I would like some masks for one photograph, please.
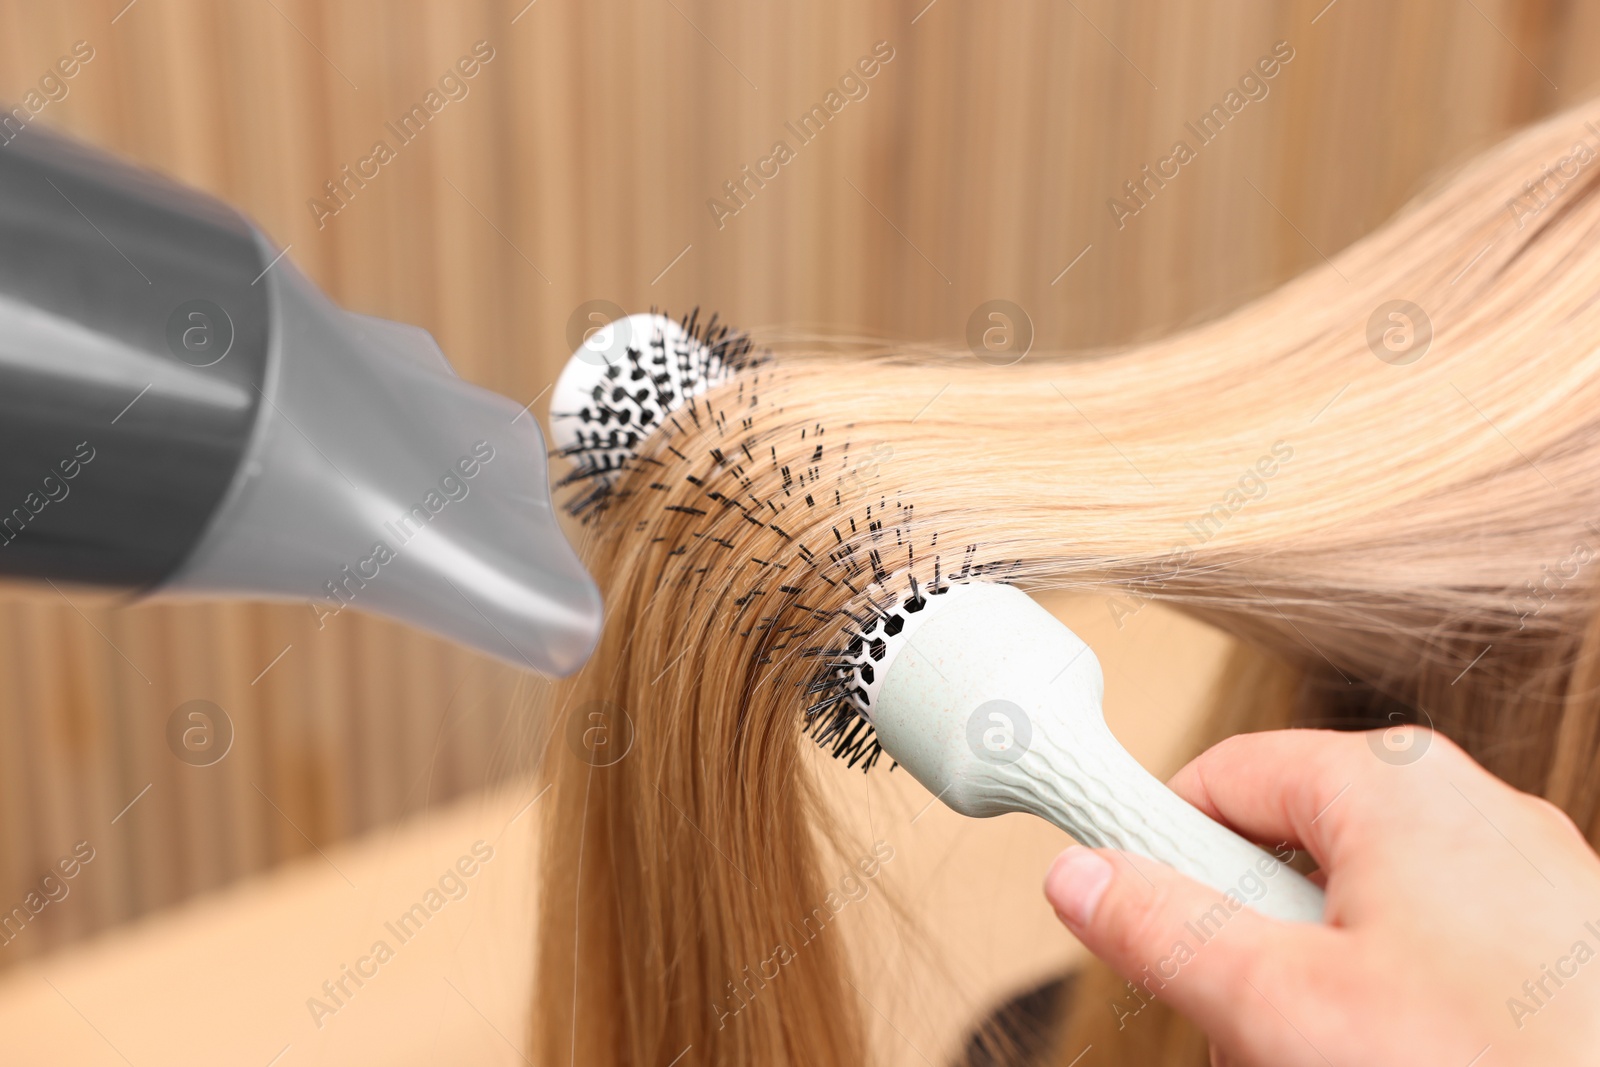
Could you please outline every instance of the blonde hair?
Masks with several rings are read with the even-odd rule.
[[[641,444],[638,458],[590,513],[587,560],[604,585],[609,619],[595,659],[559,690],[560,730],[598,706],[627,714],[632,748],[605,767],[559,741],[551,745],[532,1047],[540,1064],[861,1064],[870,1056],[843,946],[833,937],[796,947],[792,924],[827,893],[821,860],[839,840],[804,763],[807,728],[846,757],[871,762],[873,741],[821,684],[831,650],[895,583],[985,573],[1034,589],[1065,587],[1115,594],[1124,612],[1153,599],[1177,605],[1245,639],[1235,678],[1264,684],[1230,690],[1216,734],[1299,721],[1354,726],[1430,721],[1516,786],[1548,795],[1600,840],[1600,787],[1589,772],[1600,749],[1594,681],[1600,636],[1588,565],[1600,552],[1600,306],[1600,204],[1589,168],[1556,187],[1546,180],[1600,110],[1592,103],[1526,130],[1480,158],[1375,234],[1255,304],[1199,329],[1129,351],[1087,356],[1038,356],[1002,368],[944,351],[787,351],[697,399]],[[1061,1041],[1062,1064],[1093,1039],[1099,1063],[1204,1062],[1204,1041],[1170,1018],[1119,1033],[1105,1003],[1123,984],[1101,972],[1083,978]],[[796,956],[755,998],[727,999],[780,944]],[[749,1004],[732,1019],[716,1005]]]

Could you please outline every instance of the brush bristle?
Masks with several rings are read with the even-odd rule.
[[[677,322],[658,312],[632,316],[607,326],[598,344],[586,345],[569,362],[553,391],[551,413],[552,435],[558,452],[575,468],[559,484],[564,487],[582,484],[587,489],[568,499],[571,514],[589,516],[602,510],[625,473],[631,468],[642,442],[674,412],[693,402],[694,398],[768,357],[756,351],[747,333],[733,331],[714,315],[702,322],[697,309]],[[615,331],[626,331],[628,336],[615,338]]]
[[[884,755],[870,719],[873,678],[880,678],[876,648],[886,653],[900,626],[951,584],[981,577],[1002,581],[1022,565],[1018,559],[979,562],[977,545],[964,545],[959,568],[945,565],[937,532],[913,521],[914,505],[887,493],[864,492],[860,470],[879,466],[877,445],[868,460],[847,436],[837,441],[820,422],[793,428],[792,454],[784,458],[763,417],[782,412],[765,387],[761,368],[772,357],[713,317],[701,323],[697,312],[675,322],[661,314],[633,316],[625,344],[609,338],[572,358],[552,398],[553,443],[576,468],[564,480],[568,510],[588,521],[631,494],[660,492],[669,500],[629,534],[669,549],[655,585],[695,595],[713,575],[737,574],[725,625],[738,638],[758,636],[757,667],[793,655],[818,664],[799,685],[806,698],[802,729],[832,756],[869,771]],[[732,528],[744,521],[777,533],[784,544],[767,559],[750,556],[713,567],[706,563],[738,545]],[[769,463],[782,488],[765,498],[751,493],[752,470]],[[813,596],[837,597],[842,591],[850,598],[842,609],[813,607]],[[681,483],[663,480],[669,455],[685,465]],[[736,380],[713,401],[702,394]],[[640,452],[653,432],[661,437],[644,457]]]

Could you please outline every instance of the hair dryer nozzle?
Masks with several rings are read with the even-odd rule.
[[[271,349],[258,424],[241,468],[194,552],[158,592],[171,595],[241,594],[307,601],[321,626],[348,608],[377,612],[448,637],[514,664],[552,675],[570,674],[588,658],[602,623],[600,594],[559,527],[552,503],[545,445],[534,417],[509,400],[457,378],[432,339],[424,330],[343,312],[286,262],[272,270]]]

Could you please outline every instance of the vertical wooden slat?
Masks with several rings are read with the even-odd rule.
[[[1514,126],[1583,97],[1600,51],[1600,18],[1584,4],[1343,0],[1310,23],[1325,4],[1027,2],[988,7],[954,0],[745,6],[720,0],[551,2],[141,0],[112,22],[127,0],[49,5],[0,0],[0,99],[17,99],[80,37],[97,55],[40,118],[235,202],[335,301],[430,329],[463,375],[525,403],[542,395],[565,361],[567,317],[585,299],[679,312],[697,304],[749,325],[803,325],[959,342],[972,308],[993,296],[1019,302],[1034,321],[1037,348],[1112,344],[1219,312],[1333,253],[1389,216],[1427,177]],[[0,608],[0,907],[10,907],[74,840],[90,839],[98,856],[39,937],[0,950],[3,962],[187,897],[525,768],[547,727],[532,716],[542,689],[510,668],[353,610],[320,626],[306,605],[131,605],[87,591],[5,588]],[[1120,231],[1104,206],[1281,37],[1297,52],[1269,91]],[[497,57],[350,205],[319,229],[306,205],[480,38]],[[705,203],[758,158],[880,38],[897,51],[869,89],[719,231]],[[174,707],[192,697],[215,700],[234,720],[235,749],[214,768],[187,767],[168,750],[164,726]],[[1057,274],[1088,244],[1094,247],[1065,277]]]

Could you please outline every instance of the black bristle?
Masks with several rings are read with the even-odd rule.
[[[566,499],[567,510],[585,521],[604,510],[616,495],[617,487],[637,461],[636,449],[658,427],[671,422],[683,433],[690,433],[668,412],[675,404],[684,403],[684,395],[708,384],[731,380],[741,372],[767,361],[771,354],[756,351],[748,334],[733,332],[714,315],[702,324],[698,308],[679,321],[689,341],[669,347],[664,336],[628,345],[623,361],[608,367],[602,382],[596,386],[590,404],[579,411],[552,413],[581,420],[577,443],[560,452],[575,468],[560,482],[561,488],[588,481],[591,489]],[[701,396],[691,396],[680,408],[702,433],[701,414],[707,406]],[[680,459],[688,458],[670,443],[667,447]]]
[[[981,546],[967,543],[958,570],[945,569],[937,549],[939,531],[914,526],[914,507],[886,486],[863,484],[864,457],[851,455],[849,441],[824,448],[822,423],[798,427],[786,446],[760,426],[762,413],[783,411],[776,400],[762,400],[760,365],[771,357],[713,315],[704,319],[697,308],[678,322],[692,343],[670,344],[656,338],[627,350],[626,360],[612,367],[583,412],[579,444],[565,452],[578,468],[559,483],[570,492],[563,504],[586,522],[636,493],[661,503],[632,532],[660,564],[655,589],[684,589],[693,606],[701,596],[727,597],[715,626],[735,641],[751,640],[748,665],[766,680],[797,656],[814,667],[791,680],[801,698],[803,729],[815,743],[850,766],[869,770],[885,755],[870,719],[870,690],[881,682],[891,642],[901,639],[910,619],[954,580],[1014,573],[1022,561],[976,559]],[[768,558],[737,554],[736,523],[738,518],[776,534]],[[699,386],[713,379],[726,388],[693,396]],[[820,524],[831,490],[836,511]],[[851,598],[841,607],[823,607],[847,593]]]

